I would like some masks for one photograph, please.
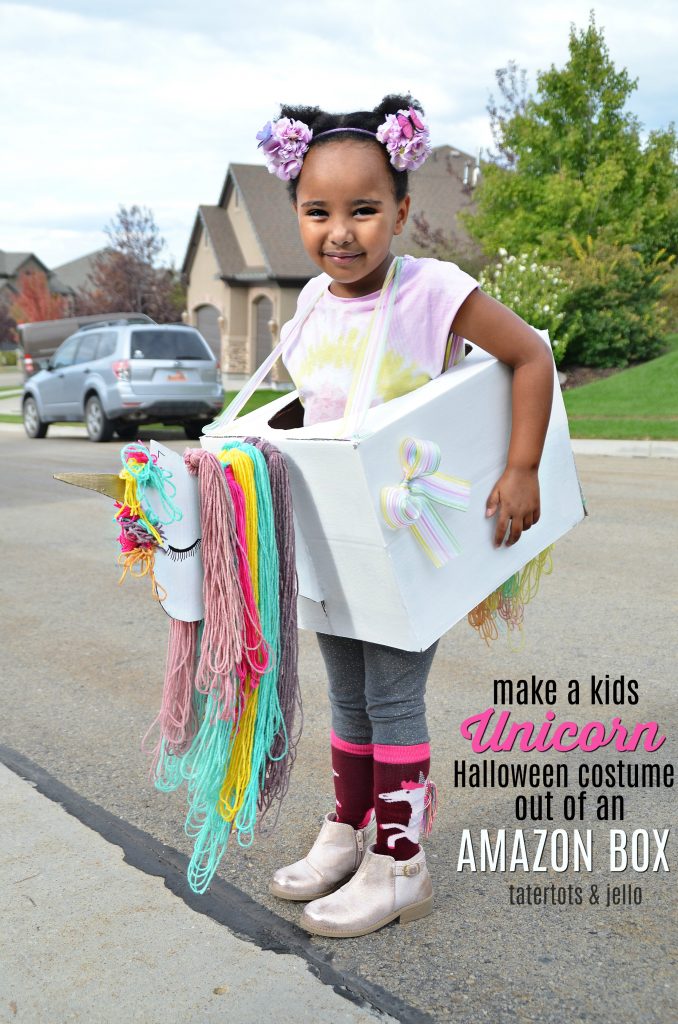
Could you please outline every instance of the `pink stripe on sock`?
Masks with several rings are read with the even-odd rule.
[[[357,744],[339,738],[333,730],[331,732],[331,745],[337,749],[356,756],[373,756],[373,744]]]
[[[402,746],[379,744],[374,744],[374,752],[373,754],[375,761],[388,764],[408,764],[426,760],[430,758],[430,743],[422,743],[415,745],[406,745]]]

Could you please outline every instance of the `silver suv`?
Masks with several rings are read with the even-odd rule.
[[[198,438],[203,428],[222,408],[224,396],[219,367],[209,347],[199,332],[191,326],[142,324],[125,321],[104,321],[84,327],[63,342],[42,370],[35,374],[25,383],[22,403],[25,431],[30,438],[45,438],[49,424],[58,421],[85,422],[90,440],[98,442],[109,440],[115,431],[121,438],[133,437],[139,425],[151,422],[182,424],[188,439]]]

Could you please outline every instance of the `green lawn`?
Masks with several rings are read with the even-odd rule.
[[[669,350],[663,355],[646,363],[632,367],[609,377],[563,393],[573,438],[657,439],[678,440],[678,334],[672,334],[667,339]]]

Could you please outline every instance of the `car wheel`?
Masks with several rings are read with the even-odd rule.
[[[186,421],[183,425],[184,431],[187,439],[192,440],[198,440],[202,435],[203,429],[206,425],[207,421]]]
[[[40,419],[39,411],[35,399],[29,396],[24,399],[23,406],[23,421],[26,434],[30,439],[43,438],[47,435],[48,425]]]
[[[106,415],[98,395],[91,395],[87,401],[85,407],[85,422],[89,439],[94,442],[102,442],[110,440],[113,434],[114,426],[112,422]]]

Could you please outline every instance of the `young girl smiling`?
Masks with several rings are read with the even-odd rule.
[[[431,799],[429,737],[426,724],[425,685],[437,644],[422,652],[410,652],[360,640],[317,634],[328,675],[332,717],[331,750],[336,802],[307,857],[275,872],[270,889],[282,899],[308,901],[300,922],[311,933],[340,937],[367,934],[398,918],[403,922],[427,915],[432,909],[432,886],[418,838],[426,808]],[[409,96],[388,96],[372,111],[333,115],[312,107],[282,107],[280,118],[258,134],[270,171],[288,183],[305,251],[322,273],[302,290],[297,310],[307,310],[311,298],[323,290],[285,360],[304,407],[304,425],[341,418],[381,290],[393,276],[392,238],[404,230],[410,207],[408,172],[421,166],[431,148],[421,106]],[[376,403],[389,400],[424,384],[463,356],[462,338],[469,339],[513,369],[512,429],[505,470],[487,497],[487,517],[496,516],[494,546],[514,544],[540,518],[538,469],[551,406],[553,371],[552,356],[541,338],[513,312],[480,291],[475,280],[451,263],[405,256],[401,261],[393,318],[377,381]],[[295,319],[283,331],[294,329]]]

